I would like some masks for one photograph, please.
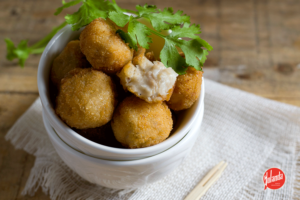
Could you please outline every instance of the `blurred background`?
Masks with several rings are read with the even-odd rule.
[[[174,11],[181,10],[191,17],[191,23],[201,24],[202,32],[201,37],[210,43],[215,48],[209,55],[204,67],[204,76],[215,81],[264,97],[293,105],[300,106],[300,0],[250,0],[246,1],[234,0],[166,0],[162,1],[156,0],[116,0],[120,7],[134,10],[135,4],[155,4],[160,8],[173,7]],[[9,129],[38,96],[37,79],[37,69],[40,55],[31,55],[27,61],[23,69],[19,67],[17,61],[10,62],[6,60],[6,47],[4,39],[8,37],[16,44],[23,39],[28,39],[29,44],[33,44],[43,38],[56,26],[62,23],[66,14],[75,12],[78,7],[67,9],[57,16],[52,15],[56,9],[61,6],[61,0],[0,0],[0,199],[45,199],[49,198],[40,191],[33,197],[22,197],[21,194],[33,164],[34,157],[23,151],[15,150],[11,144],[5,141],[4,136]]]

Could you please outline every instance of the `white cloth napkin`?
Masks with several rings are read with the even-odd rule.
[[[16,148],[24,150],[36,156],[35,163],[22,194],[34,195],[38,188],[42,188],[44,192],[49,194],[51,199],[116,199],[145,200],[151,199],[155,200],[184,199],[212,167],[223,160],[228,161],[228,166],[219,180],[207,192],[202,199],[284,199],[300,198],[300,192],[296,189],[300,187],[300,153],[300,108],[269,100],[207,80],[206,81],[205,112],[200,134],[190,154],[183,164],[162,180],[134,190],[114,190],[101,187],[84,181],[64,164],[56,153],[49,140],[42,122],[42,107],[39,98],[15,124],[7,134],[6,139],[11,141]],[[286,181],[283,187],[277,190],[264,189],[263,176],[265,171],[272,167],[278,167],[285,173]]]

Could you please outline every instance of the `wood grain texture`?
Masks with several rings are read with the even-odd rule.
[[[204,71],[204,76],[224,84],[237,88],[274,100],[300,106],[300,28],[299,24],[300,18],[300,0],[251,0],[247,1],[233,0],[167,0],[163,1],[155,0],[117,0],[120,6],[133,10],[136,4],[155,4],[160,8],[171,6],[176,10],[182,10],[191,17],[191,22],[201,24],[202,30],[202,37],[214,47],[208,58]],[[16,61],[10,62],[5,59],[6,49],[3,39],[9,37],[16,43],[23,39],[28,39],[31,45],[51,31],[52,27],[58,25],[64,21],[63,15],[73,12],[78,8],[68,9],[58,16],[54,16],[55,9],[61,5],[61,0],[46,1],[42,0],[0,0],[0,7],[0,199],[49,199],[40,189],[34,197],[22,196],[21,192],[24,187],[34,161],[34,157],[21,150],[15,150],[11,144],[3,139],[9,129],[38,96],[37,81],[37,68],[40,55],[31,56],[27,61],[24,69],[19,68]]]

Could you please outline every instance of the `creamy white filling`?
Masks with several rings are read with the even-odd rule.
[[[174,86],[176,79],[178,75],[172,68],[166,68],[163,63],[158,61],[150,62],[146,57],[142,57],[144,58],[135,66],[131,65],[128,72],[129,77],[126,78],[127,86],[128,87],[139,96],[144,98],[149,101],[156,100],[163,100],[162,96],[163,97],[167,96],[170,89]]]

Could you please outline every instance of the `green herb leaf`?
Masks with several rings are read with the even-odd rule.
[[[116,23],[119,27],[123,27],[129,22],[130,16],[124,14],[119,12],[113,11],[111,12],[109,12],[109,19],[110,19]]]
[[[156,6],[154,5],[149,5],[145,4],[144,6],[137,5],[136,8],[138,11],[138,16],[140,17],[144,17],[142,16],[148,15],[153,13],[158,12],[158,10]]]
[[[7,45],[7,56],[6,56],[8,60],[12,61],[13,59],[18,58],[19,60],[19,65],[22,67],[24,67],[25,60],[27,59],[29,55],[31,50],[28,46],[27,44],[27,40],[23,40],[19,43],[17,47],[15,47],[15,46],[11,40],[7,38],[5,41]]]
[[[81,6],[78,11],[73,14],[69,14],[65,16],[66,21],[68,24],[72,24],[72,30],[78,30],[82,27],[87,25],[95,19],[100,17],[106,19],[108,16],[106,9],[110,8],[109,3],[111,2],[107,1],[90,0],[86,0],[81,2],[83,3]]]
[[[191,66],[198,70],[202,71],[202,67],[205,61],[209,51],[213,49],[208,43],[195,34],[200,34],[200,27],[197,25],[191,25],[191,27],[189,23],[185,23],[183,27],[177,26],[173,28],[170,35],[164,37],[166,42],[162,50],[160,55],[161,59],[164,64],[173,68],[178,74],[182,74],[184,70],[180,70],[180,66],[186,67],[187,66]],[[177,51],[176,46],[182,49],[185,55],[185,64],[182,64],[181,59],[179,63],[174,63],[174,61],[168,61],[168,59],[179,60],[178,53],[176,54],[173,52]],[[189,39],[188,41],[180,38],[185,38]],[[208,49],[206,50],[202,48]]]
[[[166,40],[163,49],[161,50],[160,57],[162,62],[165,66],[173,68],[174,71],[179,74],[184,74],[187,68],[187,66],[184,58],[180,56],[176,48],[176,43],[175,43],[171,40]]]
[[[179,25],[185,23],[189,23],[190,19],[190,17],[186,15],[182,15],[183,11],[179,11],[174,14],[173,13],[173,9],[171,8],[166,8],[162,11],[158,9],[157,8],[157,7],[153,5],[149,5],[145,4],[144,6],[139,6],[141,5],[135,6],[138,11],[138,16],[141,17],[145,18],[150,20],[152,25],[157,31],[166,30],[171,28],[175,25]]]
[[[138,49],[135,41],[133,41],[129,34],[120,29],[115,32],[120,35],[120,36],[124,41],[126,43],[130,46],[128,47],[135,49],[137,51]]]
[[[72,25],[72,30],[78,30],[82,27],[87,25],[95,19],[99,18],[100,17],[104,19],[105,19],[110,15],[107,13],[115,11],[115,13],[112,13],[112,17],[116,21],[112,20],[116,23],[123,24],[125,19],[121,18],[115,18],[117,14],[118,15],[124,14],[122,13],[130,10],[122,9],[116,4],[115,0],[111,2],[108,0],[80,0],[82,4],[78,11],[70,15],[70,14],[66,15],[65,18],[67,23]],[[72,2],[74,2],[74,6],[76,4],[78,0],[75,1],[69,2],[70,5],[64,4],[59,11],[61,12],[61,10],[67,7],[71,6]]]
[[[203,66],[207,58],[206,56],[208,55],[208,51],[207,50],[203,50],[203,54],[201,59],[200,62],[202,66]]]
[[[8,38],[5,39],[5,40],[7,48],[7,53],[6,58],[11,61],[15,58],[17,58],[17,56],[14,52],[15,48],[16,50],[14,43]]]
[[[172,31],[170,35],[171,37],[184,38],[182,37],[192,38],[194,39],[200,37],[195,34],[201,34],[200,27],[201,26],[193,24],[191,27],[189,23],[184,23],[183,27],[177,26],[173,28],[172,27]]]
[[[134,45],[136,48],[134,49],[137,49],[137,45],[138,44],[143,47],[147,49],[149,48],[149,43],[152,43],[152,41],[150,37],[147,36],[151,35],[151,33],[147,26],[135,20],[131,15],[130,20],[128,27],[128,33],[135,45]]]
[[[45,37],[30,47],[28,47],[27,40],[23,40],[19,43],[17,47],[16,48],[14,44],[10,39],[6,38],[5,40],[7,47],[7,54],[6,58],[11,61],[17,58],[19,61],[19,65],[22,67],[24,67],[25,62],[31,53],[32,54],[39,54],[43,52],[45,47],[54,35],[62,28],[68,23],[65,22],[55,28]]]
[[[184,40],[180,40],[176,41],[176,46],[180,47],[182,50],[184,52],[187,65],[192,66],[196,69],[201,71],[202,69],[203,63],[199,61],[202,61],[206,59],[207,58],[203,58],[204,54],[204,49],[202,49],[202,47],[201,43],[199,43],[197,39],[195,39],[188,41]]]
[[[73,6],[82,2],[82,0],[74,0],[67,3],[66,4],[64,0],[62,2],[63,6],[60,7],[56,9],[56,13],[55,11],[54,15],[57,15],[61,13],[63,9]]]
[[[190,17],[186,15],[182,15],[183,11],[177,11],[174,15],[173,13],[173,9],[171,8],[165,8],[161,13],[161,11],[158,13],[154,13],[150,15],[144,16],[149,19],[150,19],[152,25],[157,31],[166,30],[171,28],[175,26],[173,25],[180,25],[184,23],[189,23],[190,21]]]
[[[198,70],[202,71],[202,67],[206,59],[206,55],[208,54],[207,50],[202,49],[203,46],[201,44],[197,39],[193,39],[188,41],[176,38],[168,37],[168,35],[165,39],[166,43],[162,50],[160,55],[162,61],[168,60],[177,59],[178,55],[171,56],[172,53],[173,55],[176,49],[177,52],[176,46],[180,48],[181,48],[185,55],[185,65],[184,65],[180,62],[175,66],[170,65],[167,62],[167,66],[172,67],[179,75],[183,72],[179,70],[181,66],[187,66],[191,66]],[[165,55],[169,55],[166,58]]]
[[[205,48],[209,51],[213,50],[212,46],[208,44],[205,40],[201,39],[197,34],[201,34],[200,27],[201,26],[193,24],[191,27],[189,23],[185,23],[183,27],[177,26],[171,29],[172,31],[170,35],[170,37],[175,38],[186,38],[197,39],[198,42]]]
[[[19,60],[19,65],[23,67],[24,67],[25,61],[28,57],[31,51],[32,50],[28,47],[27,40],[22,40],[14,51],[14,52],[17,56]]]
[[[107,8],[107,12],[115,10],[115,11],[123,13],[123,12],[136,13],[136,12],[131,10],[125,9],[120,8],[117,4],[115,0],[111,0],[113,1],[111,3],[110,0],[107,0],[108,5],[109,3],[109,8]],[[102,1],[104,0],[99,0]]]

